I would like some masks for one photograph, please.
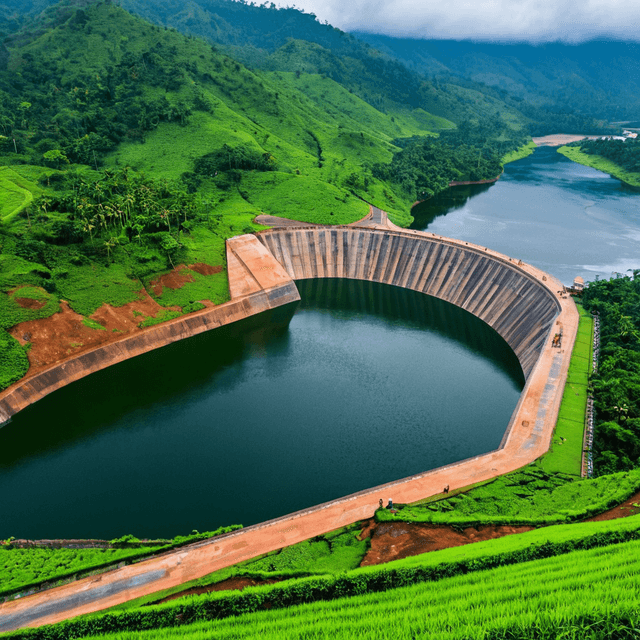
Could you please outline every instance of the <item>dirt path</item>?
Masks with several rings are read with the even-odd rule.
[[[371,538],[370,547],[359,566],[371,566],[425,553],[518,534],[535,529],[531,526],[485,525],[476,528],[472,527],[460,529],[445,525],[437,525],[426,523],[383,522],[378,524],[373,517],[361,523],[362,529],[359,539]],[[240,590],[250,586],[275,583],[277,580],[262,581],[254,578],[242,576],[236,576],[211,585],[187,589],[158,600],[154,604],[177,599],[185,596],[202,594],[215,591]],[[609,520],[627,517],[640,513],[640,491],[618,506],[585,521],[591,522]]]

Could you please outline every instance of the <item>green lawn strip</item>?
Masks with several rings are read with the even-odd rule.
[[[0,597],[36,588],[46,583],[48,588],[52,587],[56,581],[67,581],[108,568],[124,560],[128,563],[150,557],[159,552],[166,551],[233,531],[242,527],[236,524],[228,527],[221,527],[215,531],[199,533],[195,532],[186,536],[177,536],[171,540],[161,540],[142,542],[130,535],[111,541],[113,548],[90,549],[17,548],[10,544],[0,545]]]
[[[266,586],[249,587],[241,592],[215,592],[172,601],[164,604],[117,612],[94,614],[52,626],[4,634],[6,638],[24,638],[52,640],[83,637],[117,631],[121,633],[142,630],[156,630],[201,621],[225,618],[266,608],[283,609],[299,604],[334,600],[339,607],[341,597],[386,592],[411,585],[436,582],[430,589],[447,597],[447,581],[455,577],[473,583],[483,580],[487,570],[502,572],[511,570],[522,574],[535,574],[520,584],[554,584],[553,580],[536,578],[538,562],[557,566],[560,572],[566,567],[578,565],[583,575],[601,570],[599,559],[611,563],[612,557],[622,554],[637,563],[640,546],[640,515],[621,520],[556,526],[498,539],[428,553],[381,565],[356,569],[339,574],[313,576]],[[514,598],[519,602],[527,598]]]
[[[6,222],[10,221],[14,217],[33,201],[34,195],[39,195],[43,191],[38,185],[22,176],[12,167],[0,167],[0,220]]]
[[[528,156],[532,154],[538,146],[532,141],[530,141],[526,144],[508,153],[503,157],[501,161],[503,165],[519,160]]]
[[[597,169],[614,177],[634,187],[640,187],[640,173],[634,172],[630,172],[608,159],[595,155],[583,153],[579,147],[560,146],[557,151],[574,162]]]
[[[45,582],[56,581],[89,570],[98,570],[104,567],[110,567],[122,560],[141,556],[140,549],[53,549],[43,548],[21,549],[15,548],[7,549],[3,544],[0,548],[0,596],[11,594],[33,588]],[[160,546],[145,548],[143,553],[148,556]]]
[[[519,471],[499,477],[479,487],[453,497],[424,505],[405,505],[394,515],[385,509],[376,511],[376,519],[380,521],[403,521],[426,522],[467,527],[488,524],[521,525],[533,525],[556,524],[575,521],[601,513],[623,502],[640,489],[640,469],[591,479],[575,480],[574,476],[557,472],[550,475],[533,464]]]
[[[578,304],[578,310],[580,315],[577,336],[570,363],[557,422],[549,452],[538,461],[538,466],[548,473],[565,473],[576,476],[581,476],[589,375],[591,368],[593,341],[593,318]]]

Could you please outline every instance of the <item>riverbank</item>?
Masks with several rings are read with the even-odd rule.
[[[596,139],[601,137],[597,135],[575,134],[563,134],[559,133],[557,134],[552,134],[545,136],[532,138],[532,140],[536,146],[546,146],[557,147],[565,145],[585,139]]]
[[[526,144],[506,154],[502,159],[502,164],[504,165],[524,158],[532,154],[535,150],[537,146],[535,142],[532,140]]]
[[[461,186],[476,185],[491,184],[497,182],[502,174],[500,174],[494,178],[474,181],[456,181],[450,182],[448,186],[451,187]]]
[[[560,146],[557,151],[574,162],[597,169],[621,181],[632,188],[640,189],[640,173],[630,172],[611,161],[600,156],[587,154],[581,151],[579,147]]]

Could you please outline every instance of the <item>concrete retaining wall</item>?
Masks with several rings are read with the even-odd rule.
[[[465,243],[398,231],[338,227],[334,228],[289,228],[268,230],[257,235],[259,239],[285,268],[292,279],[321,278],[349,278],[369,280],[411,289],[445,300],[474,314],[495,329],[508,343],[518,358],[527,379],[544,347],[545,341],[560,310],[560,306],[553,292],[541,282],[518,267],[517,262],[507,258],[502,259]]]

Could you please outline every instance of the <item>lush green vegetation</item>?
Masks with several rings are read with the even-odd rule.
[[[113,566],[124,560],[131,561],[197,541],[217,536],[241,528],[238,524],[202,533],[196,532],[186,536],[178,536],[171,540],[158,540],[142,542],[130,534],[111,541],[111,548],[89,548],[83,549],[61,548],[18,548],[9,540],[0,546],[0,596],[12,594],[38,587],[45,583],[49,583],[67,579],[74,579],[79,575],[86,575],[104,568]]]
[[[360,620],[369,618],[367,603],[395,602],[394,610],[387,615],[397,625],[397,610],[409,611],[396,600],[409,590],[414,598],[425,589],[431,601],[410,610],[421,612],[422,619],[436,618],[438,610],[436,594],[451,607],[462,606],[463,610],[448,619],[464,628],[470,618],[467,596],[458,596],[454,585],[467,584],[481,601],[487,587],[493,590],[488,602],[500,603],[497,610],[488,609],[483,616],[484,624],[495,623],[510,606],[507,602],[535,602],[535,591],[547,592],[556,607],[563,598],[578,616],[588,612],[581,609],[579,593],[564,591],[560,574],[566,569],[565,577],[571,584],[580,576],[585,579],[585,596],[591,597],[596,575],[601,576],[609,592],[614,594],[617,584],[629,594],[636,591],[627,588],[627,582],[636,571],[638,539],[640,523],[638,515],[619,522],[604,522],[552,527],[502,539],[420,555],[379,566],[356,569],[342,574],[310,577],[282,582],[278,584],[248,588],[241,592],[218,592],[139,609],[88,616],[50,627],[7,634],[7,637],[56,640],[71,637],[83,637],[112,632],[124,633],[148,630],[159,638],[163,628],[179,626],[176,632],[185,635],[191,628],[183,626],[200,621],[210,635],[214,619],[216,633],[240,633],[245,619],[239,616],[267,608],[273,609],[267,616],[275,616],[281,625],[293,625],[291,632],[301,632],[304,609],[323,611],[326,620],[347,605]],[[529,597],[512,598],[511,588],[504,589],[512,572],[517,577],[519,593],[524,587]],[[300,610],[294,606],[313,602]],[[397,637],[394,629],[388,637]],[[252,627],[254,635],[261,632]]]
[[[640,86],[635,72],[636,56],[634,43],[609,40],[597,40],[570,44],[558,42],[543,45],[528,43],[509,43],[397,38],[378,34],[358,33],[358,37],[440,83],[446,82],[474,86],[485,95],[494,96],[533,120],[531,124],[532,135],[545,135],[549,133],[599,133],[605,122],[637,119],[640,106]]]
[[[476,526],[484,524],[538,525],[576,521],[599,513],[619,504],[640,490],[640,470],[624,472],[586,480],[576,480],[572,477],[561,473],[547,474],[533,464],[519,471],[496,478],[469,490],[461,492],[445,500],[429,501],[404,506],[395,515],[384,509],[376,511],[376,518],[381,521],[400,521],[427,522],[460,526]]]
[[[119,561],[139,556],[141,551],[134,549],[49,549],[44,548],[22,549],[9,549],[3,544],[0,548],[0,596],[18,592],[46,582],[58,580],[91,569],[116,565]],[[154,547],[150,547],[144,552],[148,555],[153,552]]]
[[[497,120],[489,120],[481,124],[463,123],[454,131],[442,132],[439,138],[412,137],[407,139],[398,139],[393,142],[402,149],[393,156],[391,163],[374,165],[373,174],[376,178],[396,184],[401,192],[412,201],[424,200],[447,188],[452,181],[471,182],[494,179],[502,173],[502,158],[515,147],[519,148],[525,141],[526,136],[514,131]]]
[[[209,638],[213,630],[217,638],[280,638],[293,637],[318,638],[322,637],[349,638],[414,638],[418,635],[442,638],[557,638],[558,634],[578,636],[634,638],[640,619],[634,573],[640,568],[637,542],[619,546],[574,554],[572,558],[553,558],[440,581],[435,584],[421,584],[374,594],[360,595],[331,602],[301,605],[285,610],[244,614],[229,620],[201,623],[178,629],[102,636],[124,638]]]
[[[592,167],[610,175],[634,187],[640,187],[640,141],[633,143],[618,141],[602,141],[599,145],[585,144],[585,141],[581,141],[574,146],[562,146],[557,151],[577,163]],[[628,156],[617,155],[615,145],[624,145],[634,146],[635,153]],[[616,160],[624,161],[626,164],[620,164]]]
[[[594,437],[594,471],[597,476],[640,466],[640,271],[636,270],[633,274],[589,283],[583,294],[583,303],[585,307],[600,316],[600,360],[597,374],[593,376],[596,417]]]

